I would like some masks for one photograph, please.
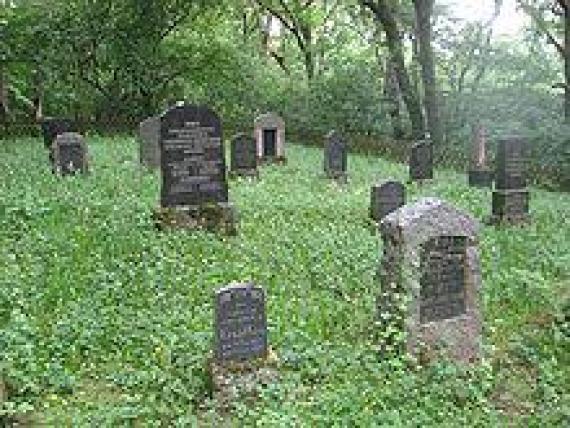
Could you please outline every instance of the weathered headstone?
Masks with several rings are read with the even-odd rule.
[[[53,164],[52,164],[54,173],[65,175],[69,175],[77,173],[82,173],[84,174],[88,172],[88,153],[87,146],[84,139],[80,134],[71,132],[66,132],[58,134],[52,146]]]
[[[161,124],[159,116],[152,116],[139,123],[139,152],[141,164],[151,169],[156,169],[160,168],[160,148],[159,144],[160,138],[160,130]]]
[[[486,150],[486,132],[484,127],[477,123],[473,128],[473,135],[471,145],[471,149],[470,164],[468,174],[468,180],[469,186],[478,187],[491,187],[493,180],[493,173],[488,164]]]
[[[384,352],[397,351],[403,349],[424,361],[433,359],[440,350],[448,357],[461,362],[474,362],[480,358],[481,326],[480,302],[481,274],[478,240],[480,225],[475,219],[440,200],[433,198],[425,198],[405,206],[386,216],[380,224],[383,243],[383,255],[380,267],[381,292],[377,301],[377,306],[380,325],[386,339],[382,346]],[[400,341],[398,334],[405,331],[405,341]]]
[[[409,162],[409,172],[411,181],[424,181],[433,179],[433,149],[431,141],[428,137],[424,139],[416,142],[411,148]]]
[[[263,289],[251,283],[236,284],[217,291],[215,307],[215,357],[218,362],[222,362],[234,360],[245,360],[267,356],[267,325],[265,309],[265,295]]]
[[[370,218],[376,222],[380,222],[384,217],[402,206],[406,203],[405,185],[397,181],[389,180],[388,181],[384,181],[372,186],[371,191]]]
[[[326,138],[324,154],[324,170],[327,178],[338,179],[346,179],[347,175],[347,146],[343,137],[337,131],[332,131],[327,134]]]
[[[257,153],[256,144],[254,138],[243,133],[238,133],[231,139],[230,162],[230,171],[231,175],[234,175],[248,177],[258,177],[257,164]]]
[[[495,224],[512,223],[510,224],[524,223],[530,220],[529,211],[529,202],[530,198],[529,191],[527,187],[527,150],[526,143],[522,138],[515,136],[499,139],[496,160],[496,182],[495,189],[492,196],[492,210],[491,223]]]
[[[221,123],[216,113],[207,107],[180,103],[161,114],[160,153],[162,182],[160,199],[161,209],[158,215],[158,226],[182,227],[186,228],[203,227],[210,229],[223,229],[230,233],[235,232],[234,209],[228,201],[228,187],[226,179],[225,160]]]
[[[282,118],[273,113],[267,113],[257,117],[254,122],[254,136],[256,140],[257,155],[260,160],[265,163],[269,163],[273,162],[277,163],[286,161],[284,149],[285,147],[285,123]]]

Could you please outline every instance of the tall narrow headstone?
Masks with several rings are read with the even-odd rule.
[[[409,162],[409,172],[411,181],[424,181],[433,179],[433,149],[431,141],[428,137],[424,139],[416,142],[411,148]]]
[[[370,216],[373,221],[378,223],[387,215],[404,205],[406,202],[405,188],[403,184],[397,181],[389,180],[388,181],[384,181],[372,186],[371,193]]]
[[[88,172],[88,157],[87,146],[83,137],[77,133],[65,132],[57,135],[51,149],[53,157],[53,172],[62,175],[70,175],[78,173],[84,174]]]
[[[216,113],[207,107],[188,104],[178,104],[161,114],[160,152],[162,183],[160,200],[162,211],[160,218],[160,225],[187,227],[204,226],[209,229],[221,227],[230,232],[234,232],[234,211],[228,200],[228,187],[226,179],[225,160],[221,122]]]
[[[261,162],[266,163],[281,163],[286,161],[285,154],[285,123],[281,117],[273,113],[267,113],[257,117],[254,122],[254,138],[256,139],[257,155]]]
[[[493,173],[488,164],[486,149],[486,132],[484,127],[480,124],[476,124],[473,128],[473,133],[471,145],[471,149],[470,164],[468,174],[468,182],[470,186],[477,187],[491,187],[493,180]]]
[[[160,149],[159,145],[160,135],[160,128],[161,124],[159,116],[152,116],[139,123],[139,151],[141,164],[151,169],[156,169],[160,168]]]
[[[324,154],[324,170],[327,178],[338,179],[346,179],[347,175],[347,146],[343,137],[337,131],[332,131],[327,134],[326,138]]]
[[[511,136],[499,140],[498,144],[496,160],[496,182],[492,197],[492,210],[491,223],[496,224],[501,224],[508,223],[513,224],[524,223],[530,220],[529,211],[529,202],[530,198],[529,191],[527,187],[527,150],[526,143],[521,137]]]
[[[479,223],[475,219],[440,200],[433,198],[423,198],[413,204],[409,204],[387,215],[381,222],[383,253],[379,275],[381,290],[377,302],[379,324],[385,339],[381,346],[384,352],[389,353],[403,350],[424,360],[433,360],[440,351],[446,356],[460,362],[474,362],[480,358],[482,321],[480,311],[481,268],[478,246]],[[405,332],[405,339],[401,341],[400,332]]]
[[[247,177],[258,177],[257,164],[257,157],[256,144],[254,138],[243,133],[238,133],[231,139],[230,162],[230,171],[231,175]]]

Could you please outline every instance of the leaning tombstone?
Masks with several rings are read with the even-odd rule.
[[[327,178],[346,181],[347,177],[347,147],[345,139],[337,132],[333,130],[334,131],[329,132],[325,138],[324,163],[324,171]]]
[[[215,293],[214,337],[213,356],[210,360],[208,366],[213,395],[220,405],[226,407],[240,397],[255,394],[260,385],[271,383],[277,379],[276,358],[268,345],[267,322],[264,290],[252,283],[237,283],[221,289]]]
[[[235,219],[236,214],[233,206],[229,203],[221,122],[216,113],[207,107],[180,103],[162,113],[160,119],[161,123],[160,140],[161,182],[160,207],[155,213],[154,217],[159,228],[169,227],[174,228],[220,230],[232,235],[236,232]]]
[[[488,164],[486,150],[486,135],[485,128],[479,123],[473,127],[473,135],[471,145],[471,149],[470,164],[468,174],[468,185],[474,187],[491,187],[493,180],[493,173]]]
[[[139,123],[139,156],[141,164],[150,169],[156,169],[160,168],[160,149],[159,145],[160,135],[160,116],[152,116]]]
[[[256,144],[254,138],[243,133],[238,133],[231,139],[230,158],[230,176],[254,177],[258,177]]]
[[[425,181],[433,179],[433,150],[432,143],[428,135],[423,139],[416,142],[411,146],[409,161],[409,169],[410,181],[416,181],[421,183]]]
[[[406,202],[405,188],[403,184],[397,181],[391,180],[386,180],[372,186],[371,191],[370,218],[377,224],[387,215],[404,205]]]
[[[82,135],[72,132],[65,132],[56,136],[51,150],[53,157],[52,164],[53,172],[62,175],[72,175],[78,173],[86,174],[88,171],[88,152],[86,143]]]
[[[408,204],[386,216],[381,223],[383,253],[379,273],[381,291],[377,300],[377,306],[382,352],[387,356],[404,352],[415,357],[422,363],[429,362],[441,357],[464,363],[476,362],[480,359],[482,322],[480,308],[481,271],[478,245],[479,223],[469,215],[442,201],[434,198],[423,198],[412,204]]]
[[[285,146],[285,123],[281,117],[273,113],[267,113],[257,117],[254,122],[254,137],[256,141],[257,153],[259,160],[263,163],[285,163],[286,159],[284,150]]]
[[[525,140],[517,136],[512,136],[500,139],[498,143],[496,161],[496,181],[495,188],[492,195],[492,214],[490,220],[490,224],[523,224],[530,221],[529,210],[529,203],[530,197],[527,185],[527,149]]]

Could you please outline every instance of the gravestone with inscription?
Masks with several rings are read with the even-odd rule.
[[[235,213],[228,199],[228,187],[226,179],[225,159],[222,135],[222,128],[220,120],[216,113],[207,107],[180,103],[161,114],[160,147],[160,154],[162,182],[160,199],[161,209],[157,215],[159,226],[182,227],[186,228],[203,227],[207,229],[222,229],[230,233],[235,233]]]
[[[493,180],[493,173],[488,164],[486,149],[486,130],[481,124],[477,123],[473,128],[473,133],[471,145],[471,152],[469,169],[468,174],[468,180],[469,186],[478,187],[491,187]]]
[[[233,176],[254,177],[258,177],[257,162],[257,157],[256,144],[254,138],[243,133],[238,133],[231,139],[230,162],[230,174]]]
[[[405,186],[398,181],[386,180],[372,186],[371,192],[370,215],[371,219],[375,222],[379,222],[388,214],[406,204]]]
[[[285,151],[285,123],[281,117],[273,113],[267,113],[257,117],[254,122],[254,137],[256,141],[257,155],[261,162],[266,163],[281,163],[286,162]]]
[[[52,146],[51,152],[53,156],[52,163],[53,172],[62,175],[70,175],[78,173],[84,174],[88,172],[88,155],[87,146],[84,139],[80,134],[72,132],[66,132],[58,134]]]
[[[159,144],[160,138],[160,130],[161,124],[159,116],[152,116],[139,123],[139,151],[140,163],[150,169],[156,169],[160,168],[160,148]]]
[[[385,352],[404,350],[424,361],[432,361],[440,352],[459,362],[474,362],[480,358],[481,326],[480,302],[481,272],[478,244],[479,223],[469,215],[440,200],[433,198],[423,198],[412,204],[407,205],[387,215],[381,222],[383,252],[379,277],[381,290],[377,302],[378,315],[381,329],[385,332],[385,342],[380,344]],[[403,331],[406,338],[401,342],[398,335]]]
[[[412,145],[410,153],[409,164],[410,181],[418,181],[420,182],[433,179],[433,149],[431,141],[428,136],[425,139],[418,141]]]
[[[325,138],[324,163],[324,171],[327,178],[337,179],[341,179],[343,180],[347,178],[347,147],[346,142],[342,135],[336,131],[333,130],[328,133]]]
[[[529,202],[530,198],[529,191],[527,187],[527,150],[526,143],[521,137],[515,136],[509,136],[498,141],[498,145],[496,159],[496,169],[495,173],[496,179],[495,188],[492,195],[492,215],[490,221],[493,224],[503,224],[507,223],[514,224],[526,223],[530,220],[529,211]]]

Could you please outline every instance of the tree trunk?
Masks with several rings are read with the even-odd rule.
[[[8,103],[8,85],[6,79],[5,73],[3,68],[0,64],[0,122],[3,123],[7,121],[8,117],[9,110]]]
[[[434,0],[415,0],[414,5],[415,9],[419,42],[419,58],[421,66],[423,86],[424,88],[424,104],[426,112],[428,126],[434,146],[441,147],[442,143],[442,137],[436,87],[435,66],[433,50],[431,42],[432,35],[431,20]]]
[[[400,139],[404,137],[404,132],[401,119],[400,110],[400,94],[396,70],[394,65],[388,57],[386,63],[385,86],[384,91],[385,95],[388,100],[388,112],[391,119],[391,123],[393,130],[393,137],[396,139]]]

